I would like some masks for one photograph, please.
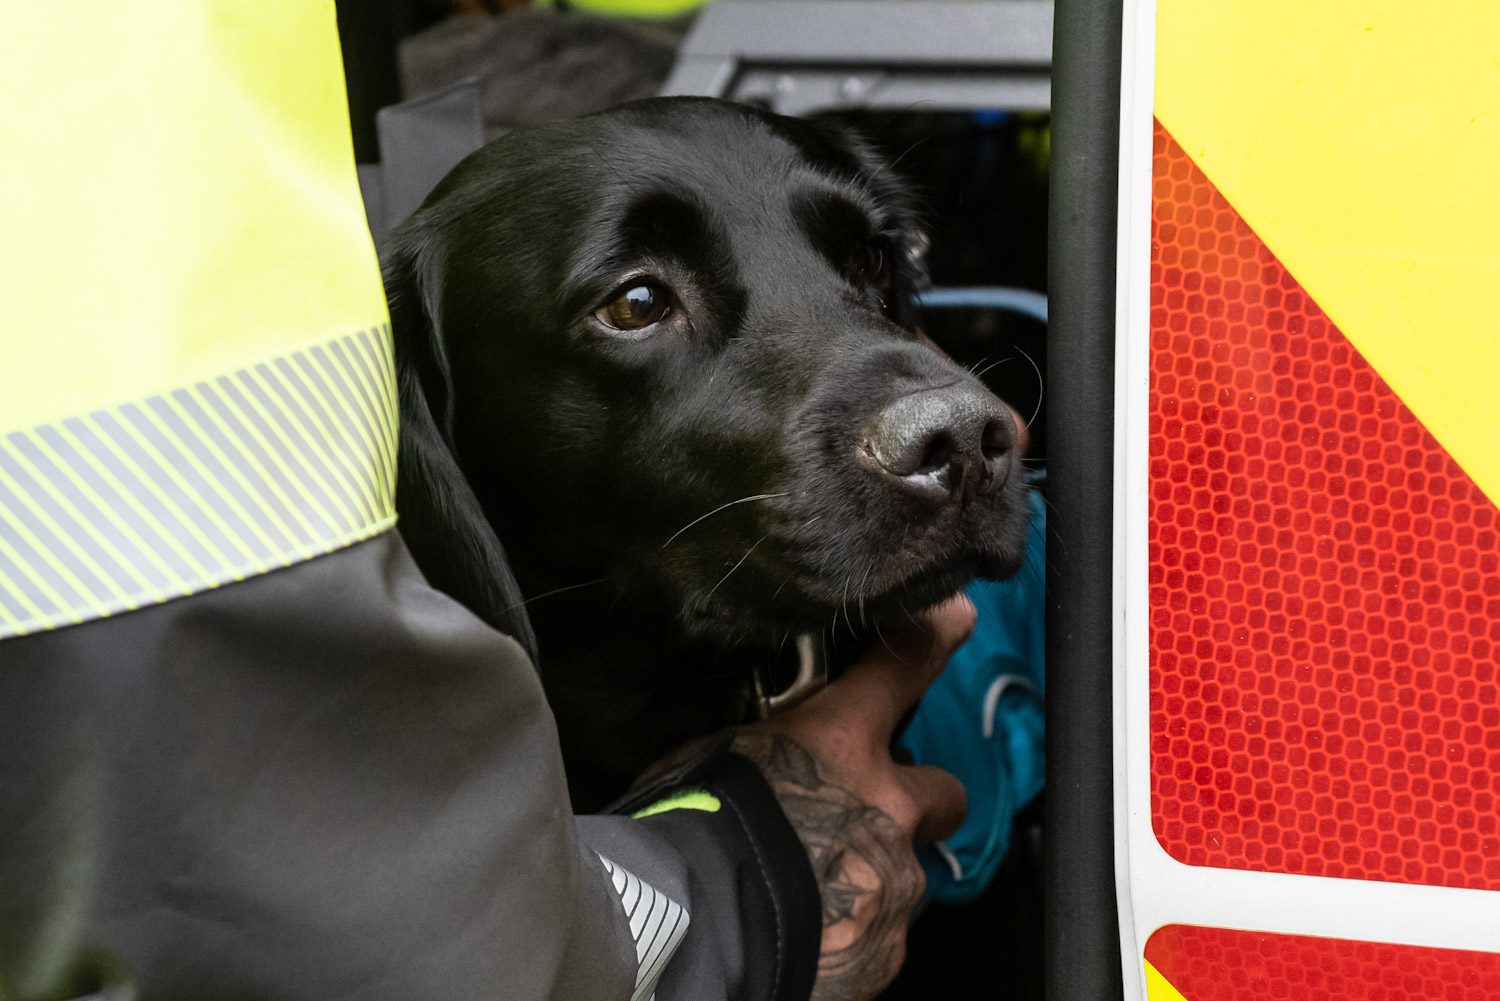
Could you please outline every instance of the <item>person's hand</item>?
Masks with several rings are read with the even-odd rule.
[[[891,758],[890,745],[895,728],[936,677],[949,656],[974,628],[975,610],[966,598],[958,595],[899,628],[889,628],[860,661],[820,693],[772,720],[735,729],[734,749],[757,763],[808,851],[823,903],[823,932],[814,1001],[862,1001],[873,997],[895,977],[905,957],[907,928],[923,895],[926,880],[913,851],[914,845],[946,837],[964,820],[967,798],[957,779],[937,768],[899,765]]]

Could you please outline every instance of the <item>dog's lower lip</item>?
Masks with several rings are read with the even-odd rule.
[[[909,595],[931,591],[950,581],[955,591],[967,580],[975,578],[1004,579],[1017,573],[1023,561],[1023,556],[1019,554],[981,552],[969,554],[960,559],[907,572],[895,577],[888,573],[872,572],[857,591],[840,588],[841,581],[818,581],[803,585],[805,594],[825,593],[827,603],[841,606],[862,602],[868,606],[877,606],[902,599]],[[855,577],[858,582],[860,575],[857,571]]]

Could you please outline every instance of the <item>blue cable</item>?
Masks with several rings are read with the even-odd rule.
[[[993,309],[1015,312],[1046,324],[1048,318],[1048,301],[1046,295],[1026,289],[997,286],[973,286],[969,287],[951,287],[930,289],[918,294],[915,301],[919,307],[931,309]]]

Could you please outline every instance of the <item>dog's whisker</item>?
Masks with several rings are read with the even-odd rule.
[[[888,164],[882,165],[884,171],[894,172],[903,159],[916,149],[930,140],[932,136],[924,136],[911,144],[899,155]]]
[[[787,585],[791,583],[792,575],[788,575],[788,576],[777,589],[773,594],[772,600],[773,604]]]
[[[1048,541],[1049,545],[1054,539],[1061,550],[1061,554],[1065,559],[1072,556],[1067,538],[1056,529],[1060,519],[1050,518],[1049,523]],[[1043,493],[1041,498],[1045,508],[1055,516],[1058,512],[1056,505]],[[1049,560],[1048,566],[1055,570],[1055,565]]]
[[[1016,351],[1029,362],[1036,375],[1038,383],[1038,400],[1030,418],[1026,422],[1025,428],[1029,429],[1041,411],[1044,394],[1044,381],[1042,373],[1039,367],[1031,356],[1018,346],[1016,346]]]
[[[685,532],[704,520],[721,511],[739,504],[757,501],[774,499],[786,496],[790,493],[785,491],[777,493],[752,495],[735,500],[722,505],[700,516],[681,528],[665,541],[661,548],[664,549]]]
[[[976,378],[982,379],[986,373],[1004,364],[1017,359],[1013,354],[1012,356],[998,360],[973,373]]]
[[[533,603],[542,599],[566,592],[598,584],[607,581],[609,577],[601,577],[589,581],[557,588],[547,591],[506,607],[502,611],[511,611]]]
[[[851,578],[850,574],[846,576],[841,587],[841,595],[839,609],[843,614],[845,619],[846,625],[852,637],[856,635],[849,616],[848,607],[847,591]]]
[[[867,567],[860,586],[859,601],[859,608],[862,628],[867,625],[867,621],[865,611],[865,604],[866,592],[869,578],[874,568],[874,564],[870,563]]]
[[[843,612],[845,622],[849,621],[849,576],[845,575],[843,584],[838,585],[838,608],[834,608],[834,629],[838,629],[838,612]],[[849,626],[849,635],[853,635],[853,626]]]
[[[843,609],[846,625],[852,638],[858,640],[859,634],[853,624],[849,609],[849,605],[847,597],[847,589],[853,582],[853,571],[851,570],[846,577],[844,587],[843,600],[841,603]]]
[[[770,537],[769,532],[749,547],[745,553],[740,559],[710,590],[701,601],[706,605],[714,593],[732,574],[740,568],[760,544]]]

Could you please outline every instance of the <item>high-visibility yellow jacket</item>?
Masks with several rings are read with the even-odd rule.
[[[340,999],[649,998],[674,950],[679,971],[658,997],[805,996],[816,954],[817,902],[809,871],[796,889],[815,934],[792,943],[766,846],[806,859],[760,777],[742,760],[709,785],[722,797],[745,796],[745,809],[577,820],[568,808],[556,734],[533,668],[521,648],[424,583],[394,530],[397,406],[385,296],[356,186],[332,4],[292,0],[224,3],[8,5],[0,13],[0,187],[5,245],[0,272],[0,999],[58,998],[108,988],[112,997]],[[759,812],[771,820],[753,831],[740,818]],[[802,975],[779,972],[794,953]]]

